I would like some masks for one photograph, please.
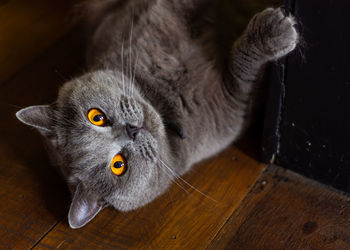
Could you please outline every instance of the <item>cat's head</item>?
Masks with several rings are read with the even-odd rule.
[[[159,160],[167,156],[167,147],[164,127],[161,117],[155,110],[136,89],[126,88],[130,80],[111,72],[96,71],[66,83],[60,90],[58,98],[54,104],[42,106],[33,106],[20,110],[16,115],[20,121],[37,129],[47,139],[49,151],[53,161],[57,165],[68,182],[73,198],[68,217],[71,228],[81,227],[91,220],[98,212],[106,206],[112,206],[121,211],[126,211],[135,209],[146,204],[158,196],[168,184],[169,178],[164,177],[164,170],[160,168]]]

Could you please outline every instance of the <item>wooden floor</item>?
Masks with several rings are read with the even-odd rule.
[[[250,135],[236,146],[232,146],[216,157],[197,165],[184,178],[191,184],[217,201],[210,200],[187,186],[186,192],[176,185],[150,205],[133,212],[121,213],[112,209],[105,209],[90,223],[83,228],[74,230],[68,227],[67,219],[70,197],[65,184],[50,165],[38,134],[34,130],[19,123],[14,115],[17,110],[28,105],[50,103],[55,99],[58,87],[66,80],[82,71],[84,39],[80,28],[70,22],[68,12],[74,1],[15,0],[0,1],[0,91],[1,95],[0,110],[3,118],[0,126],[0,249],[42,249],[51,248],[74,249],[204,249],[350,249],[350,200],[335,191],[293,173],[274,166],[266,166],[256,160],[259,153],[258,140]]]

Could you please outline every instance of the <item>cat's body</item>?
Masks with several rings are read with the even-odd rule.
[[[109,69],[114,70],[120,70],[121,54],[124,41],[124,73],[130,76],[129,61],[131,57],[132,72],[135,65],[135,86],[130,86],[129,82],[126,83],[126,89],[136,87],[162,116],[177,125],[183,132],[186,137],[185,141],[172,131],[167,129],[167,137],[176,162],[169,163],[180,174],[186,172],[191,165],[205,157],[209,157],[226,147],[237,135],[241,128],[243,114],[236,114],[242,110],[237,109],[233,103],[227,100],[223,84],[223,70],[220,66],[215,54],[216,48],[212,28],[208,22],[207,27],[201,27],[204,31],[200,33],[194,31],[185,16],[192,11],[187,1],[174,1],[149,1],[145,7],[143,3],[136,4],[132,1],[125,5],[126,11],[113,12],[103,18],[105,21],[99,26],[92,39],[92,46],[89,50],[88,63],[93,70]]]
[[[49,149],[53,158],[70,184],[74,196],[69,215],[69,222],[72,227],[80,227],[89,221],[105,206],[109,205],[126,212],[146,204],[163,193],[175,177],[188,171],[193,164],[220,151],[234,141],[244,128],[253,89],[267,61],[275,60],[293,50],[297,42],[297,35],[292,18],[284,16],[281,10],[268,9],[254,17],[244,34],[232,49],[229,62],[225,64],[219,60],[213,26],[210,21],[206,22],[204,17],[197,16],[198,23],[194,21],[196,10],[213,1],[188,0],[112,1],[93,1],[88,8],[90,26],[93,30],[88,51],[88,73],[63,85],[55,105],[32,107],[20,111],[17,115],[21,121],[35,127],[48,139]],[[116,176],[111,172],[110,163],[116,154],[122,154],[126,159],[128,170],[123,176]],[[87,117],[87,113],[94,108],[101,110],[108,122],[100,127],[92,124]]]

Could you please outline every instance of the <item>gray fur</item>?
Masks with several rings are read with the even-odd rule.
[[[244,129],[253,90],[266,63],[284,56],[295,48],[298,38],[292,17],[286,17],[280,9],[266,9],[251,20],[245,32],[232,48],[230,62],[226,65],[219,64],[215,51],[215,45],[210,28],[195,31],[191,24],[191,16],[201,3],[210,1],[186,0],[112,1],[92,1],[87,8],[91,18],[88,22],[93,31],[88,52],[88,73],[67,83],[60,89],[58,99],[53,105],[26,108],[17,113],[17,117],[26,124],[36,127],[46,138],[51,157],[69,183],[73,196],[69,217],[71,227],[76,228],[85,225],[105,206],[112,206],[121,211],[128,211],[146,205],[164,192],[176,177],[188,171],[193,164],[222,150],[235,140]],[[120,152],[126,157],[128,169],[125,175],[119,177],[112,174],[110,167],[111,159]],[[92,107],[102,110],[109,120],[106,127],[98,127],[88,122],[87,113]],[[163,123],[165,117],[182,129],[187,139],[182,139]],[[128,123],[142,128],[134,139],[130,138],[125,128]]]

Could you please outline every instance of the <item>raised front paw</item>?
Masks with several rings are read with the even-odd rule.
[[[292,16],[286,16],[280,8],[276,9],[268,8],[254,16],[248,25],[246,32],[246,38],[248,39],[248,43],[252,45],[264,56],[269,60],[275,60],[285,55],[294,50],[298,42],[298,34],[294,26],[296,22]]]

